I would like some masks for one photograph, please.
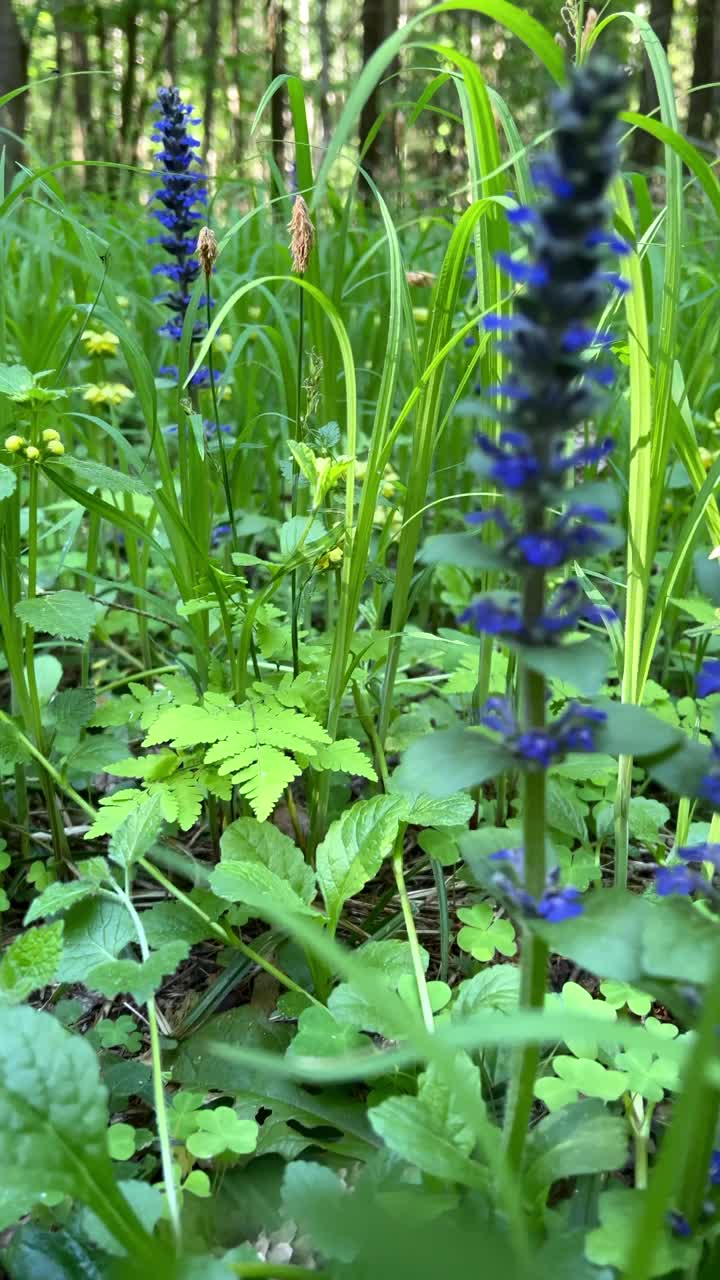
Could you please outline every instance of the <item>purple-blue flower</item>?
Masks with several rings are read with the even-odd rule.
[[[697,677],[696,684],[696,690],[698,698],[703,698],[717,692],[720,692],[720,660],[716,659],[711,659],[704,662]]]
[[[547,769],[553,763],[562,759],[570,752],[596,750],[594,733],[606,721],[606,713],[596,708],[570,701],[560,716],[543,727],[526,729],[520,729],[511,705],[507,699],[496,696],[489,698],[480,717],[480,724],[502,735],[506,746],[525,767]]]
[[[528,916],[545,919],[549,923],[557,923],[582,915],[584,908],[581,894],[575,887],[559,887],[559,868],[554,868],[547,874],[544,893],[537,900],[523,888],[524,874],[524,853],[521,848],[501,850],[489,856],[489,861],[508,868],[511,875],[501,873],[493,877],[494,885],[516,909]]]

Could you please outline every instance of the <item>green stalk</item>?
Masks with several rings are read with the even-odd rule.
[[[171,1226],[178,1252],[181,1246],[182,1236],[179,1200],[175,1180],[168,1120],[165,1099],[157,1013],[154,995],[150,996],[146,1004],[150,1036],[154,1104],[161,1157],[161,1162]],[[123,904],[132,919],[143,963],[149,959],[150,952],[142,921],[132,902],[129,878],[129,868],[125,867],[125,889],[115,884],[113,892]]]
[[[404,838],[407,824],[402,823],[395,842],[392,860],[393,871],[400,901],[406,931],[411,953],[417,992],[425,1028],[430,1033],[434,1033],[434,1019],[426,982],[423,962],[412,909],[409,899],[403,871],[403,854]]]
[[[298,319],[299,329],[297,363],[296,413],[295,421],[294,442],[300,443],[302,432],[302,374],[304,355],[304,290],[300,289],[298,299]],[[293,569],[290,580],[291,590],[291,638],[293,673],[296,679],[299,673],[299,653],[298,622],[299,606],[297,586],[298,569]],[[293,458],[291,508],[291,517],[295,517],[298,511],[299,469]]]
[[[667,1212],[678,1206],[689,1218],[691,1225],[695,1222],[707,1184],[708,1160],[702,1164],[708,1145],[708,1136],[714,1137],[718,1114],[718,1095],[705,1084],[708,1070],[717,1053],[717,1027],[720,1022],[720,950],[719,946],[712,972],[704,989],[705,997],[695,1041],[683,1075],[682,1084],[673,1108],[670,1126],[662,1144],[660,1156],[650,1181],[643,1213],[637,1223],[624,1280],[648,1280],[652,1274],[657,1243],[663,1231]],[[675,1198],[682,1178],[682,1198],[676,1207]],[[698,1195],[701,1178],[702,1190]]]

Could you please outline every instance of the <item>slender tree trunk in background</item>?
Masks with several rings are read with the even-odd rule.
[[[687,132],[691,139],[702,140],[707,134],[707,121],[712,115],[714,94],[711,88],[697,88],[697,86],[706,85],[713,81],[715,65],[714,55],[716,27],[720,19],[717,8],[717,0],[697,0],[696,13],[697,11],[692,86],[696,91],[691,93],[690,98]]]
[[[208,152],[211,146],[214,119],[215,93],[217,85],[217,70],[220,57],[219,48],[220,0],[209,0],[206,7],[207,19],[206,39],[204,46],[204,68],[205,84],[203,118],[202,149],[203,165],[207,160]]]
[[[0,0],[0,96],[26,83],[27,77],[29,51],[10,0]],[[0,128],[10,130],[18,139],[0,132],[0,150],[5,147],[5,181],[8,188],[17,170],[16,166],[21,161],[23,149],[22,139],[24,135],[27,117],[28,96],[24,93],[18,95],[0,110]]]
[[[82,159],[96,159],[94,130],[92,110],[92,82],[89,74],[81,74],[72,77],[75,122],[82,151]],[[72,30],[70,34],[71,64],[73,72],[89,72],[90,67],[87,34],[83,31]],[[84,168],[83,179],[86,186],[95,186],[94,169]]]
[[[397,28],[399,12],[398,0],[363,0],[362,17],[362,54],[364,66],[383,42]],[[384,154],[395,153],[394,126],[385,122],[368,146],[362,165],[374,179]],[[383,93],[377,84],[362,109],[359,126],[361,153],[381,111]],[[385,75],[391,75],[398,65],[395,61]],[[360,188],[369,194],[364,183]]]
[[[175,10],[167,10],[164,39],[164,48],[163,59],[169,80],[172,85],[176,85],[177,79],[177,16]]]
[[[108,33],[101,3],[97,3],[94,10],[94,30],[97,48],[97,65],[102,74],[98,78],[98,82],[101,105],[100,115],[104,125],[102,129],[100,149],[102,160],[113,162],[119,160],[118,141],[116,132],[112,80],[108,47]],[[111,193],[118,189],[118,170],[109,168],[104,170],[106,190]]]
[[[327,5],[328,0],[318,0],[317,20],[321,62],[319,80],[319,108],[321,127],[321,144],[324,152],[330,136],[331,128],[331,117],[328,96],[330,88],[330,66],[331,48],[330,31],[328,22]]]
[[[269,0],[268,9],[268,42],[270,54],[270,74],[272,80],[285,72],[285,44],[287,17],[287,12],[281,0]],[[274,93],[271,104],[272,153],[278,169],[282,172],[284,164],[284,144],[285,126],[284,122],[286,95],[284,88]]]
[[[122,157],[123,163],[132,163],[132,148],[131,141],[133,130],[136,89],[140,6],[139,0],[128,0],[123,27],[125,38],[125,46],[126,62],[121,86],[120,105],[121,114],[120,131]]]
[[[230,0],[230,65],[228,70],[228,60],[222,60],[226,78],[226,95],[232,126],[233,146],[235,162],[239,162],[244,153],[244,134],[241,110],[242,98],[240,83],[241,49],[239,11],[239,0]]]
[[[674,0],[652,0],[650,23],[666,53],[670,40],[674,8]],[[639,129],[634,136],[632,153],[634,162],[641,167],[649,167],[658,161],[660,150],[660,143]],[[649,114],[658,107],[658,98],[653,74],[646,56],[643,56],[643,73],[640,105],[639,110],[644,114]]]
[[[62,77],[65,71],[65,58],[64,35],[59,13],[55,12],[53,18],[55,45],[55,70],[57,78],[53,86],[46,138],[46,149],[48,160],[51,155],[54,143],[56,128],[61,122],[64,113],[63,106],[63,90],[65,82]]]

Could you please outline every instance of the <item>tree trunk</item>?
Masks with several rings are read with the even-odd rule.
[[[74,75],[72,79],[75,122],[83,160],[96,159],[95,148],[94,126],[92,112],[92,82],[89,74]],[[71,50],[71,65],[74,72],[88,73],[90,68],[87,34],[83,31],[74,30],[70,32]],[[95,186],[92,169],[83,169],[83,177],[86,186]]]
[[[55,43],[55,68],[56,79],[52,88],[51,101],[45,146],[47,158],[51,158],[56,130],[64,116],[63,103],[63,89],[65,82],[63,78],[65,70],[65,57],[64,34],[60,16],[56,10],[53,16]]]
[[[713,80],[716,27],[718,21],[717,0],[697,0],[696,13],[697,11],[692,86],[689,110],[687,132],[691,139],[701,140],[707,136],[712,117],[714,93],[712,88],[697,88],[710,84]]]
[[[218,45],[220,16],[220,0],[208,0],[207,9],[207,26],[204,50],[204,66],[205,84],[203,118],[203,131],[202,152],[203,166],[207,161],[207,157],[211,144],[214,120],[215,94],[217,83],[217,69],[220,58]]]
[[[120,106],[121,110],[120,135],[122,143],[123,160],[126,164],[131,162],[130,150],[137,79],[137,68],[140,0],[129,0],[125,12],[124,30],[126,46],[126,63],[121,87]]]
[[[244,135],[242,115],[242,103],[240,66],[241,62],[241,46],[239,12],[239,0],[230,0],[230,60],[222,60],[225,76],[227,102],[232,124],[233,147],[235,163],[239,163],[244,152]]]
[[[652,0],[650,23],[665,51],[667,52],[670,40],[674,7],[674,0]],[[648,134],[638,129],[634,136],[633,151],[633,161],[641,167],[649,167],[658,161],[660,144]],[[646,55],[643,57],[643,77],[640,106],[640,113],[650,115],[658,106],[658,97],[653,74]]]
[[[324,152],[329,140],[331,129],[331,118],[328,97],[330,86],[330,71],[331,41],[327,10],[328,0],[318,0],[317,21],[321,60],[319,82],[319,108],[321,128],[321,144]]]
[[[361,163],[371,177],[375,177],[384,155],[394,152],[394,129],[381,126],[371,141],[368,141],[382,108],[382,92],[379,83],[374,88],[362,109],[359,126],[361,155],[365,153]],[[363,0],[362,17],[363,34],[362,41],[363,64],[365,65],[383,42],[398,26],[398,0]],[[386,74],[391,74],[398,63],[394,63]]]
[[[270,54],[270,74],[272,80],[285,72],[285,45],[287,18],[287,12],[282,0],[269,0],[268,9],[268,43]],[[278,168],[282,173],[284,165],[285,115],[286,91],[282,88],[273,94],[271,105],[272,154]]]
[[[164,55],[163,59],[171,85],[177,84],[177,16],[174,10],[168,10],[166,17],[166,24],[164,36]]]
[[[27,80],[29,50],[25,41],[10,0],[0,0],[0,96],[25,84]],[[22,157],[24,136],[27,116],[27,93],[19,94],[0,109],[0,129],[10,131],[15,137],[0,131],[0,150],[5,147],[5,183],[8,188]]]

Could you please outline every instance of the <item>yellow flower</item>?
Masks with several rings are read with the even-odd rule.
[[[28,445],[24,450],[25,456],[28,460],[33,461],[37,460],[40,456],[40,452],[38,448],[32,445]]]
[[[47,442],[47,452],[56,456],[60,456],[64,454],[65,448],[61,440],[57,439]]]
[[[226,354],[228,354],[232,351],[233,341],[230,334],[225,333],[218,336],[215,340],[215,345],[217,349]]]
[[[12,453],[18,452],[25,444],[25,439],[18,435],[10,435],[5,439],[4,446],[6,450]]]
[[[108,355],[113,355],[119,344],[119,338],[112,332],[108,330],[99,333],[95,331],[89,330],[83,333],[81,340],[85,344],[88,354],[95,356]]]
[[[699,447],[699,453],[700,459],[705,470],[709,470],[715,461],[718,455],[716,451],[711,451],[703,447]]]
[[[46,443],[59,440],[60,439],[60,435],[58,431],[54,429],[45,429],[42,433],[42,440]]]
[[[342,561],[344,556],[343,547],[336,546],[319,558],[316,567],[318,571],[322,571],[326,569],[338,567]]]
[[[132,398],[133,392],[123,384],[115,383],[102,383],[100,384],[90,384],[83,395],[83,400],[94,406],[117,406],[127,399]]]

